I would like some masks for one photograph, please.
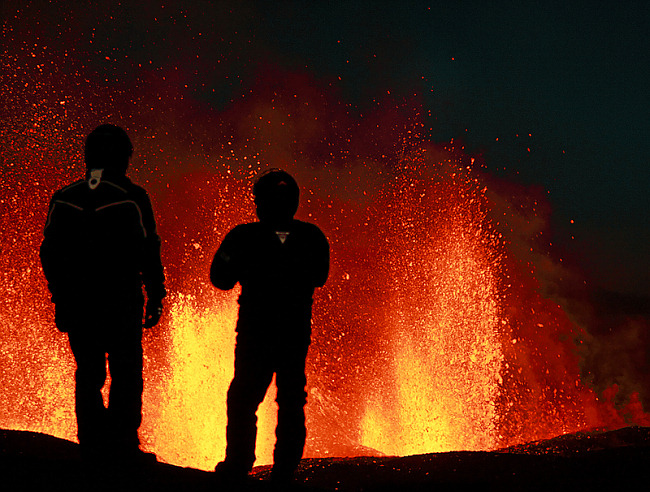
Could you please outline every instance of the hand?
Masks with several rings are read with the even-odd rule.
[[[145,314],[145,318],[143,326],[147,329],[151,328],[156,325],[159,321],[161,317],[163,309],[161,300],[148,300],[146,305]]]

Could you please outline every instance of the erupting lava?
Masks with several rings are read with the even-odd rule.
[[[208,283],[208,266],[219,240],[234,224],[253,218],[249,195],[250,179],[260,167],[278,166],[295,175],[303,191],[298,215],[317,223],[330,238],[333,269],[327,285],[316,294],[313,341],[308,360],[308,439],[306,456],[348,456],[378,453],[401,455],[450,450],[486,450],[597,426],[616,427],[626,422],[580,381],[577,352],[582,334],[559,306],[540,295],[534,271],[506,236],[519,212],[509,209],[486,188],[479,166],[459,149],[427,143],[417,103],[386,101],[362,118],[307,77],[283,74],[283,85],[263,81],[230,109],[220,112],[169,92],[167,85],[152,72],[150,84],[116,88],[109,98],[97,93],[81,72],[49,76],[42,66],[59,66],[55,56],[39,50],[32,60],[26,47],[21,56],[2,55],[0,95],[4,101],[0,139],[2,146],[0,321],[1,427],[39,431],[74,440],[73,381],[74,364],[64,335],[57,333],[37,254],[50,193],[82,172],[81,148],[84,136],[98,123],[110,120],[127,128],[137,148],[130,175],[150,190],[159,225],[170,293],[162,326],[145,335],[145,392],[143,446],[170,463],[210,470],[225,452],[225,395],[232,375],[236,294],[216,292]],[[270,462],[273,442],[274,406],[270,393],[260,411],[258,464]],[[134,107],[157,109],[143,114]]]

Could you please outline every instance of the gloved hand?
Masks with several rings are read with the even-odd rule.
[[[161,317],[163,309],[161,300],[153,300],[149,299],[147,302],[145,312],[145,318],[143,326],[147,329],[152,327],[156,325],[159,321]]]

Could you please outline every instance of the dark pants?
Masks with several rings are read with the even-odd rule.
[[[302,458],[306,437],[304,408],[307,396],[306,392],[305,361],[309,344],[309,319],[305,320],[287,331],[293,334],[274,338],[260,330],[255,336],[250,332],[240,316],[235,354],[235,373],[227,394],[227,411],[228,421],[226,433],[227,441],[226,460],[230,465],[247,472],[252,469],[255,459],[255,445],[257,430],[257,421],[256,412],[265,395],[275,372],[276,378],[278,411],[274,455],[274,469],[284,472],[294,472]],[[274,327],[266,325],[267,330]]]
[[[108,446],[130,450],[139,446],[138,430],[142,419],[143,367],[142,334],[142,306],[136,306],[119,312],[89,313],[88,317],[80,316],[68,321],[69,331],[69,341],[77,366],[76,372],[75,405],[78,429],[78,439],[83,448],[104,448]],[[104,406],[101,390],[106,381],[106,363],[107,357],[111,378],[108,409]]]

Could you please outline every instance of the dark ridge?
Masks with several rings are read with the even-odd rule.
[[[110,467],[105,464],[91,466],[82,461],[75,443],[39,433],[20,431],[0,430],[0,484],[5,491],[22,490],[113,491],[248,491],[284,490],[361,492],[459,490],[463,491],[520,490],[524,491],[561,490],[571,491],[644,490],[650,481],[650,427],[628,427],[614,431],[581,432],[491,452],[450,452],[398,457],[311,458],[302,460],[295,483],[288,487],[273,488],[268,480],[270,466],[257,467],[248,483],[230,487],[215,480],[213,473],[161,463],[138,467]]]

